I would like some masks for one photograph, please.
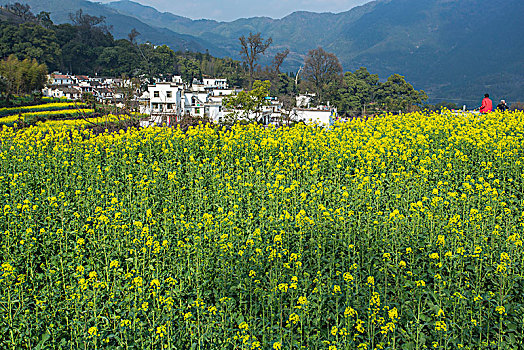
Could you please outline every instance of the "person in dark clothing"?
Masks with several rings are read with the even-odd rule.
[[[497,106],[497,110],[502,111],[500,112],[504,112],[508,110],[509,110],[509,109],[508,105],[507,105],[505,100],[501,100],[499,104]]]

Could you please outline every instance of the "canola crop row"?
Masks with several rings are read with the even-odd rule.
[[[139,118],[139,115],[118,115],[110,114],[105,116],[90,117],[77,119],[55,120],[51,120],[43,122],[38,122],[35,127],[40,130],[47,130],[52,129],[56,132],[57,131],[62,131],[74,129],[83,128],[95,125],[103,125],[107,123],[112,123],[123,122],[132,118]],[[93,110],[89,111],[85,111],[84,114],[92,113]]]
[[[13,115],[1,118],[0,119],[0,123],[5,124],[11,123],[16,121],[20,119],[25,120],[29,120],[33,118],[51,118],[66,117],[70,117],[89,114],[94,113],[94,109],[66,109],[68,110],[45,111],[37,112],[33,112],[23,113],[19,115]]]
[[[54,103],[48,103],[37,105],[17,107],[0,108],[0,116],[4,116],[17,115],[21,113],[35,112],[52,111],[61,110],[65,110],[73,108],[79,108],[87,106],[85,103],[69,102],[56,102]]]
[[[26,113],[21,115],[23,121],[30,121],[36,118],[50,118],[50,120],[36,122],[35,124],[40,129],[47,129],[51,128],[55,129],[80,127],[104,123],[111,123],[125,120],[130,118],[129,116],[121,115],[115,115],[111,114],[104,116],[98,116],[94,117],[89,115],[94,113],[94,109],[76,109],[74,110],[64,110],[53,112]],[[14,124],[20,120],[19,115],[7,116],[9,117],[0,118],[0,127],[2,124],[9,125]],[[77,117],[76,119],[56,119],[59,118],[72,118]]]
[[[201,126],[185,132],[171,128],[151,128],[96,135],[86,130],[30,127],[21,131],[3,127],[0,137],[0,349],[53,348],[164,349],[518,349],[524,346],[523,228],[524,224],[524,112],[511,112],[477,116],[415,113],[337,124],[329,129],[302,125],[291,128],[265,128],[254,125],[219,130]]]

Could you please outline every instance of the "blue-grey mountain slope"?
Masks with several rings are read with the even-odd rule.
[[[163,13],[128,0],[110,2],[107,6],[129,16],[133,16],[145,22],[202,39],[215,45],[237,59],[239,50],[238,37],[253,32],[262,32],[264,37],[272,37],[274,42],[270,55],[283,48],[289,48],[291,52],[286,69],[296,69],[302,64],[304,55],[311,49],[320,46],[337,54],[346,70],[364,66],[384,78],[393,73],[401,73],[418,88],[425,89],[433,100],[475,101],[486,92],[509,99],[524,99],[524,23],[521,19],[524,9],[524,0],[378,0],[339,14],[323,13],[297,12],[281,19],[274,19],[263,17],[241,19],[231,22],[220,22],[209,20],[193,20],[168,13]]]

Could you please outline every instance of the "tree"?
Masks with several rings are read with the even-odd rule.
[[[0,97],[4,95],[4,94],[7,95],[7,84],[5,79],[0,75]]]
[[[407,83],[404,77],[398,74],[394,74],[389,77],[385,83],[381,84],[377,91],[378,101],[386,107],[388,111],[410,111],[416,106],[427,100],[427,96],[424,91],[416,91],[411,84]]]
[[[43,64],[39,64],[34,58],[33,60],[27,59],[20,61],[13,54],[5,60],[0,61],[0,76],[4,82],[5,85],[6,99],[9,100],[10,96],[14,94],[30,94],[42,89],[47,81],[47,67]]]
[[[48,29],[34,23],[26,23],[18,25],[0,24],[0,57],[7,57],[13,53],[19,59],[32,58],[53,68],[58,68],[60,61],[60,57],[61,51],[56,38],[55,33],[52,29]]]
[[[310,50],[306,56],[304,69],[302,74],[307,83],[313,88],[317,96],[319,102],[325,102],[324,99],[330,83],[340,81],[343,69],[336,55],[335,54],[326,52],[323,48],[320,47],[316,49]]]
[[[72,26],[68,24],[58,26],[56,31],[59,39],[63,54],[63,69],[72,73],[78,74],[82,72],[90,72],[97,73],[104,68],[96,64],[98,58],[103,51],[103,49],[114,45],[114,39],[110,33],[108,27],[104,25],[105,19],[103,16],[99,17],[84,14],[81,9],[74,14],[70,14],[70,18],[73,24]]]
[[[52,21],[50,16],[50,12],[42,11],[36,16],[36,18],[37,22],[43,27],[49,29],[54,25],[53,21]]]
[[[222,59],[215,58],[209,55],[204,55],[202,59],[199,63],[202,75],[226,78],[231,86],[243,86],[245,79],[245,72],[243,68],[241,63],[230,58],[226,58]],[[186,58],[187,57],[194,54],[189,53],[185,53]]]
[[[272,71],[278,76],[280,73],[280,68],[287,57],[291,51],[288,49],[285,50],[276,54],[273,60],[272,65]]]
[[[154,68],[153,73],[155,76],[164,75],[173,75],[176,71],[176,64],[177,62],[174,51],[165,45],[156,47],[151,47],[150,55],[150,61]]]
[[[295,95],[296,91],[295,87],[294,80],[290,75],[281,73],[277,77],[275,86],[274,90],[276,96]]]
[[[337,98],[333,102],[337,105],[338,109],[341,113],[364,114],[368,111],[375,112],[383,111],[385,109],[392,111],[409,111],[418,108],[427,98],[426,92],[415,90],[412,85],[406,82],[404,77],[397,74],[390,76],[386,82],[380,83],[378,75],[369,73],[366,68],[362,67],[353,72],[346,72],[341,85],[338,89]]]
[[[132,44],[127,40],[122,39],[117,41],[116,41],[114,46],[107,47],[103,48],[98,57],[96,64],[101,67],[101,74],[109,76],[121,76],[122,74],[139,75],[144,66],[141,63],[141,58],[137,47]]]
[[[194,79],[200,80],[202,76],[200,68],[197,62],[197,61],[189,59],[185,58],[187,59],[180,60],[178,61],[182,63],[179,67],[179,73],[182,77],[183,81],[187,82],[188,84],[192,83]]]
[[[18,17],[24,22],[31,21],[35,19],[35,17],[31,11],[30,10],[30,6],[27,4],[23,4],[16,2],[16,3],[9,5],[6,6],[6,9],[13,14]]]
[[[84,14],[82,9],[79,9],[75,14],[69,13],[69,17],[73,25],[79,27],[91,28],[98,25],[102,24],[106,21],[104,16],[100,16],[100,17],[88,15],[89,14]]]
[[[353,72],[346,72],[344,76],[342,85],[339,89],[339,98],[336,104],[339,110],[348,112],[357,110],[362,112],[364,114],[367,106],[373,103],[375,96],[375,94],[379,86],[379,77],[375,74],[370,74],[366,68],[362,67]]]
[[[71,14],[71,23],[53,25],[48,12],[42,12],[35,17],[25,11],[29,9],[25,6],[14,7],[14,11],[23,16],[29,17],[33,16],[33,20],[24,22],[16,15],[4,9],[5,20],[0,21],[0,59],[13,54],[20,60],[27,58],[35,58],[38,62],[46,64],[50,71],[59,70],[65,73],[90,75],[99,73],[104,75],[119,76],[124,73],[132,77],[145,76],[149,79],[161,75],[182,75],[185,81],[191,83],[194,78],[201,79],[203,74],[226,78],[231,85],[238,86],[245,85],[247,71],[240,62],[230,58],[220,59],[207,54],[186,52],[176,52],[165,46],[157,46],[147,43],[138,45],[136,38],[139,33],[132,29],[127,39],[114,40],[102,17],[91,16],[81,11]],[[4,91],[8,88],[4,86]]]
[[[269,81],[262,81],[256,80],[253,84],[252,90],[248,91],[241,91],[238,95],[225,98],[223,103],[226,108],[234,110],[229,114],[227,120],[220,121],[225,124],[233,124],[238,121],[243,120],[250,122],[255,122],[259,120],[264,106],[269,105],[268,97],[270,92],[271,84]]]
[[[21,78],[19,70],[19,60],[13,55],[11,55],[5,60],[0,61],[0,76],[4,86],[4,93],[7,101],[9,101],[11,95],[15,94],[21,84],[20,82]]]
[[[239,40],[241,44],[241,49],[240,53],[244,60],[248,68],[249,80],[250,88],[253,81],[254,74],[257,64],[260,55],[264,54],[267,49],[272,43],[272,38],[265,40],[261,37],[261,33],[254,34],[250,33],[249,37],[246,40],[245,36],[241,36]]]
[[[141,33],[136,30],[134,27],[128,35],[129,42],[131,42],[131,44],[135,44],[136,43],[136,39]]]

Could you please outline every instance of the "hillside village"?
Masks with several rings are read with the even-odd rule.
[[[163,1],[178,13],[183,6],[199,6],[191,12],[204,19],[205,11],[220,10],[233,14],[243,5],[257,13],[288,4],[296,12],[283,18],[240,18],[231,22],[189,19],[123,0],[49,0],[0,0],[0,338],[0,349],[98,349],[102,350],[189,349],[267,350],[524,349],[524,102],[523,40],[523,0],[346,0],[370,3],[345,13],[315,13],[303,11],[304,2],[316,3],[323,12],[346,1],[300,0],[255,2],[232,0],[188,2]]]
[[[136,112],[149,116],[141,121],[141,126],[158,125],[165,125],[169,126],[179,121],[181,117],[188,116],[195,118],[206,118],[214,122],[219,122],[240,111],[229,109],[224,106],[224,99],[238,94],[242,89],[235,87],[229,86],[227,79],[204,77],[201,81],[194,79],[191,84],[184,83],[181,75],[158,79],[158,82],[142,87],[134,86],[132,80],[108,77],[91,77],[83,75],[72,75],[55,72],[48,76],[48,84],[42,91],[44,97],[65,98],[76,101],[83,99],[87,94],[91,94],[96,102],[102,104],[112,104],[123,108],[126,97],[122,90],[126,88],[132,91],[131,99],[138,108]],[[338,115],[336,109],[328,106],[311,106],[315,94],[302,94],[296,97],[296,107],[289,110],[285,110],[282,103],[275,97],[268,96],[265,103],[260,110],[249,114],[248,119],[256,121],[261,124],[280,124],[284,121],[300,121],[327,124]]]

